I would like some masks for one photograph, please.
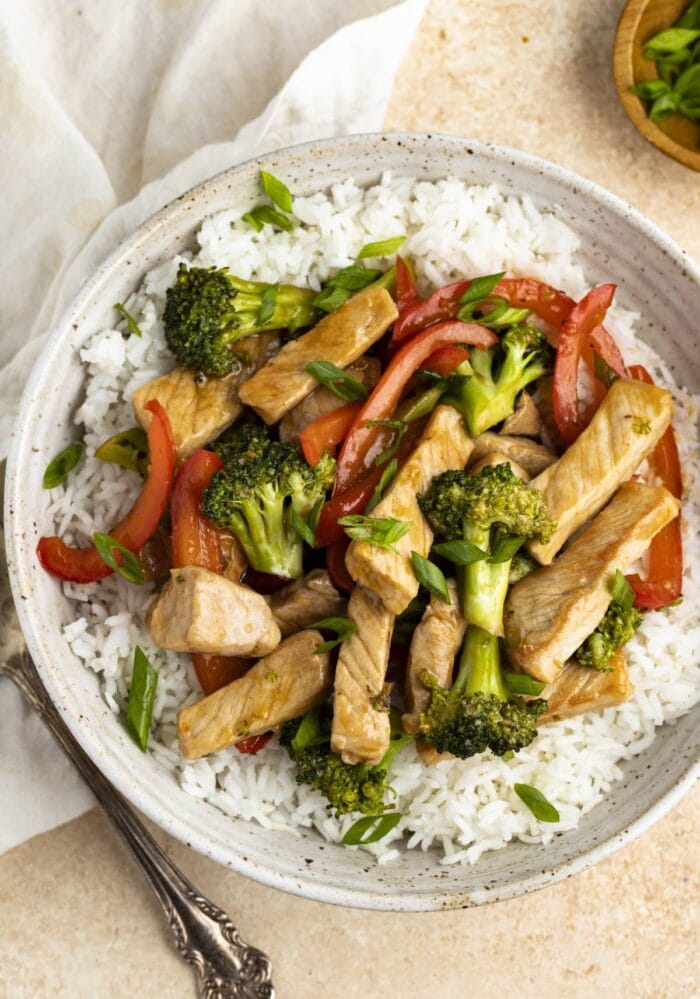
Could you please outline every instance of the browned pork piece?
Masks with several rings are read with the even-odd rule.
[[[471,457],[472,464],[489,454],[496,453],[501,454],[517,463],[531,476],[539,475],[546,468],[557,460],[556,454],[547,448],[525,437],[504,435],[486,431],[474,439],[474,447]]]
[[[472,442],[466,431],[460,414],[452,406],[437,406],[418,444],[401,468],[384,496],[371,514],[375,518],[390,517],[409,523],[412,528],[389,549],[363,541],[352,541],[346,556],[346,565],[351,576],[358,582],[379,594],[386,607],[395,614],[402,613],[418,592],[419,585],[412,567],[411,552],[416,551],[427,558],[433,539],[433,533],[418,506],[416,494],[424,492],[434,476],[446,470],[463,468],[471,452]]]
[[[677,515],[680,503],[664,488],[629,482],[621,486],[613,500],[586,528],[553,564],[530,573],[512,587],[506,600],[504,615],[505,636],[508,655],[520,668],[542,682],[551,682],[563,668],[565,663],[601,621],[611,600],[610,586],[616,570],[623,571],[645,551],[654,536]]]
[[[589,425],[557,462],[532,481],[531,485],[544,492],[550,516],[558,525],[550,541],[545,544],[535,541],[529,542],[527,547],[531,555],[543,564],[549,564],[567,539],[606,504],[620,484],[628,479],[652,450],[671,422],[672,398],[664,389],[638,381],[618,379],[611,387]]]
[[[335,677],[331,748],[347,763],[378,764],[388,748],[390,737],[389,707],[384,703],[385,681],[394,617],[372,591],[358,585],[350,596],[347,613],[357,624],[359,630],[343,642],[340,648]]]
[[[407,712],[402,716],[403,730],[413,733],[418,731],[420,715],[430,707],[431,692],[422,684],[420,677],[425,670],[434,675],[441,687],[446,688],[451,684],[455,657],[462,643],[466,629],[466,624],[460,609],[456,582],[451,579],[446,582],[452,603],[448,604],[435,595],[431,596],[430,602],[414,632],[410,648],[405,681],[405,697]],[[424,740],[418,740],[417,749],[424,762],[428,764],[449,758],[449,754],[440,754]]]
[[[169,580],[148,609],[146,620],[153,641],[161,647],[172,651],[229,655],[265,656],[280,644],[280,630],[263,596],[248,587],[200,567],[190,566],[170,570]]]
[[[384,288],[370,287],[352,297],[343,305],[326,316],[309,332],[285,344],[279,352],[241,388],[240,398],[245,404],[254,408],[266,423],[271,424],[277,422],[318,386],[318,382],[305,370],[305,365],[311,361],[326,360],[344,369],[368,350],[384,333],[398,315],[395,302]]]
[[[485,455],[476,462],[471,464],[469,468],[469,474],[476,475],[487,467],[494,467],[503,464],[508,464],[514,475],[522,481],[526,483],[530,482],[530,476],[524,468],[515,461],[506,457],[505,455],[493,452]]]
[[[346,601],[333,584],[327,571],[320,568],[310,572],[302,578],[291,583],[266,599],[283,637],[310,626],[324,618],[344,615],[346,608]]]
[[[331,684],[330,658],[328,653],[317,654],[316,650],[323,640],[317,631],[301,631],[282,642],[274,652],[262,659],[243,676],[200,701],[181,710],[178,719],[178,732],[181,754],[188,759],[196,759],[248,737],[262,734],[317,707],[322,703]]]
[[[204,376],[192,370],[178,367],[138,388],[133,394],[132,401],[137,419],[146,430],[149,426],[152,414],[144,408],[147,401],[155,399],[165,408],[172,427],[177,462],[182,462],[198,448],[217,436],[239,416],[243,408],[239,398],[239,391],[243,382],[266,362],[279,343],[277,335],[273,333],[263,333],[240,341],[238,349],[250,359],[241,369],[222,378]]]
[[[580,714],[584,712],[622,704],[628,699],[633,690],[623,649],[617,649],[610,661],[611,670],[606,672],[583,666],[574,660],[570,661],[553,681],[547,685],[539,696],[547,700],[548,708],[538,721],[539,725]]]
[[[319,386],[282,418],[279,427],[279,439],[284,442],[296,441],[307,425],[328,414],[345,404],[329,387]],[[369,392],[376,384],[381,374],[381,362],[376,358],[363,356],[348,366],[344,371],[356,380]]]
[[[241,543],[234,535],[230,535],[220,531],[219,533],[225,561],[225,565],[222,574],[225,578],[238,583],[248,565],[247,559]]]
[[[504,422],[500,430],[500,434],[524,436],[529,437],[537,437],[542,429],[542,422],[539,412],[531,395],[527,391],[522,391],[514,411]]]

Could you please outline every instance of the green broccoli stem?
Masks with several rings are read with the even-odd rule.
[[[392,738],[388,749],[377,766],[380,769],[389,770],[396,755],[407,745],[416,739],[416,734],[403,734],[396,738]]]
[[[503,610],[509,583],[510,561],[493,564],[484,559],[458,569],[458,579],[461,589],[463,614],[467,622],[483,629],[493,635],[503,636]],[[491,529],[483,529],[465,520],[463,531],[464,540],[472,543],[490,555],[491,551]]]
[[[274,487],[264,487],[262,491],[262,502],[253,500],[242,503],[242,515],[238,515],[240,520],[240,529],[236,533],[242,545],[249,563],[255,570],[289,578],[299,578],[303,573],[303,544],[286,520],[284,496],[280,498]]]
[[[453,698],[480,693],[486,696],[492,696],[506,702],[509,698],[501,670],[500,652],[498,639],[480,627],[470,624],[467,629],[461,655],[458,675],[447,696]]]
[[[232,325],[225,336],[234,341],[250,334],[281,329],[288,329],[292,332],[298,329],[312,326],[318,319],[320,314],[313,304],[316,294],[312,289],[301,288],[289,285],[278,285],[273,313],[265,322],[260,323],[261,294],[268,286],[261,283],[245,281],[230,274],[226,277],[236,293],[226,318]]]

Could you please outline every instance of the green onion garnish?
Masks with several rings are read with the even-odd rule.
[[[316,653],[323,653],[331,650],[342,643],[353,634],[358,631],[358,627],[355,621],[347,617],[338,616],[322,619],[309,626],[312,628],[320,630],[328,630],[336,632],[338,638],[326,641],[316,648]]]
[[[264,191],[279,208],[288,213],[292,212],[293,208],[293,201],[291,193],[285,184],[280,180],[264,170],[260,170],[260,179]]]
[[[369,844],[381,840],[396,826],[402,817],[401,813],[395,812],[388,812],[380,815],[367,815],[357,820],[346,832],[340,841],[344,845],[352,846]],[[370,832],[374,825],[374,830]]]
[[[393,549],[394,544],[411,530],[411,523],[391,517],[376,518],[358,514],[356,515],[348,515],[338,519],[338,523],[345,528],[345,532],[351,539],[366,542],[387,549]]]
[[[280,212],[273,208],[267,205],[259,205],[254,207],[251,211],[243,215],[243,220],[249,222],[258,232],[262,230],[264,224],[270,224],[284,230],[289,231],[292,229],[293,225],[291,220]]]
[[[513,789],[535,817],[541,821],[552,823],[560,821],[560,815],[558,811],[539,790],[529,784],[515,783]]]
[[[484,560],[488,557],[486,552],[471,542],[463,540],[455,540],[437,544],[433,546],[433,551],[439,555],[447,559],[457,566],[466,566]]]
[[[146,750],[151,726],[158,675],[140,646],[136,646],[134,656],[134,663],[126,715],[127,725],[141,749]]]
[[[260,300],[260,307],[258,315],[258,325],[261,326],[271,320],[275,312],[279,291],[279,283],[271,285],[263,290]]]
[[[399,235],[399,236],[388,238],[384,240],[368,243],[360,250],[357,259],[362,259],[388,256],[396,252],[406,240],[406,235]]]
[[[384,492],[395,476],[398,468],[398,461],[394,457],[386,466],[383,471],[378,484],[364,509],[364,514],[370,514],[382,499]]]
[[[296,510],[292,508],[290,514],[291,526],[299,537],[310,546],[313,547],[315,543],[315,532],[305,518]]]
[[[536,681],[526,674],[512,673],[505,673],[504,675],[506,684],[508,691],[515,694],[531,696],[538,696],[547,685]]]
[[[451,600],[444,574],[438,567],[416,551],[412,551],[411,556],[414,574],[419,583],[446,603],[451,605]]]
[[[144,575],[138,557],[126,547],[117,539],[105,533],[95,532],[92,539],[100,557],[107,565],[128,581],[139,586],[144,583]],[[115,551],[119,556],[119,561],[115,555]]]
[[[116,464],[145,476],[148,470],[149,453],[147,435],[142,427],[135,427],[126,431],[118,433],[102,443],[95,451],[94,457],[100,460]]]
[[[341,399],[348,402],[364,400],[367,396],[367,392],[363,385],[355,378],[329,361],[319,360],[305,363],[305,370],[320,383],[332,391]]]
[[[126,321],[130,333],[140,338],[142,335],[140,328],[134,319],[126,309],[122,303],[115,303],[114,309],[122,315]]]
[[[78,463],[86,447],[81,443],[75,443],[68,446],[61,452],[47,465],[43,475],[42,483],[44,489],[52,489],[60,485],[66,478],[70,472]]]

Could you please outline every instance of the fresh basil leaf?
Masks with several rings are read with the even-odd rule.
[[[305,518],[296,510],[292,508],[290,514],[291,525],[298,537],[312,547],[315,545],[315,533]]]
[[[341,369],[331,362],[323,360],[318,360],[305,363],[305,370],[320,383],[332,391],[341,399],[348,402],[353,402],[363,400],[367,397],[367,391],[361,383],[345,371]]]
[[[657,58],[674,54],[696,41],[700,36],[700,30],[673,27],[660,32],[647,41],[643,48],[643,54],[645,58],[653,60]]]
[[[276,308],[279,291],[279,284],[277,283],[264,289],[261,295],[259,312],[258,317],[258,325],[263,325],[272,319]]]
[[[345,516],[338,519],[338,524],[344,527],[346,534],[353,540],[363,541],[383,548],[392,549],[394,544],[411,530],[411,523],[391,517],[377,518],[356,514]]]
[[[437,544],[433,546],[433,551],[452,562],[454,564],[460,566],[466,566],[487,559],[487,553],[473,543],[462,540],[455,540]]]
[[[395,476],[398,468],[398,461],[394,457],[386,466],[378,483],[363,512],[366,515],[372,512],[381,500],[384,492]]]
[[[144,583],[144,575],[138,557],[126,547],[117,539],[105,533],[95,532],[92,538],[94,544],[103,562],[128,581],[139,586]],[[115,555],[115,551],[119,556],[119,561]]]
[[[359,253],[357,259],[363,259],[375,257],[383,257],[388,256],[396,252],[406,240],[406,235],[398,236],[379,241],[369,243],[364,246]]]
[[[441,570],[433,563],[416,551],[411,551],[411,557],[414,574],[419,583],[431,593],[439,597],[444,603],[451,604],[451,600],[445,577]]]
[[[148,471],[149,453],[147,434],[141,427],[135,427],[126,431],[115,434],[100,445],[94,453],[94,457],[100,460],[112,463],[124,468],[137,472],[145,477]]]
[[[612,600],[618,604],[624,609],[628,610],[633,606],[635,598],[634,590],[626,578],[620,570],[616,570],[610,589]]]
[[[158,674],[141,648],[137,644],[134,654],[134,662],[126,714],[127,725],[142,751],[146,750],[150,731],[158,679]]]
[[[314,629],[335,631],[338,637],[333,640],[329,640],[323,643],[316,648],[316,653],[323,653],[331,650],[342,643],[352,635],[358,631],[358,627],[355,621],[347,617],[331,617],[322,619],[309,626]]]
[[[122,303],[115,303],[114,309],[122,315],[126,321],[129,330],[131,334],[140,338],[142,337],[142,332],[135,320],[126,309]]]
[[[72,469],[78,464],[85,450],[84,443],[75,443],[68,446],[61,452],[47,465],[43,474],[42,484],[44,489],[53,489],[60,485],[66,478]]]
[[[257,231],[261,231],[264,224],[269,224],[284,230],[289,231],[293,228],[293,224],[291,220],[280,212],[273,208],[267,205],[259,205],[254,207],[251,211],[243,216],[243,220],[249,222]]]
[[[398,823],[402,817],[401,813],[395,812],[387,812],[380,815],[367,815],[357,820],[346,832],[341,840],[341,844],[350,846],[363,845],[379,841],[387,835]],[[374,827],[373,831],[369,832]]]
[[[488,299],[495,288],[504,276],[506,272],[499,272],[501,273],[479,277],[472,280],[467,290],[460,300],[460,305],[467,305],[471,303],[478,303]]]
[[[539,790],[529,784],[515,783],[513,787],[515,792],[536,818],[544,822],[554,823],[560,821],[560,816],[558,811]]]
[[[504,678],[509,692],[520,695],[537,696],[543,691],[547,684],[538,682],[526,674],[510,673],[505,673]]]
[[[607,362],[594,351],[594,372],[596,379],[602,383],[608,389],[619,377],[607,363]]]
[[[387,419],[383,420],[372,420],[365,423],[365,427],[384,427],[394,431],[392,442],[386,449],[379,454],[375,460],[375,465],[379,467],[389,461],[397,452],[404,435],[408,427],[407,421],[402,419]]]
[[[271,174],[263,170],[260,170],[260,179],[264,191],[279,208],[286,212],[292,212],[293,208],[293,201],[291,193],[285,184],[280,180]]]
[[[506,535],[497,541],[493,552],[487,560],[488,564],[498,564],[510,561],[524,543],[525,537],[510,536]]]

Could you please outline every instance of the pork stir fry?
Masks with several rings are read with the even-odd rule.
[[[603,321],[612,286],[595,289],[577,303],[535,280],[497,275],[459,281],[421,298],[410,265],[400,257],[386,274],[353,264],[320,291],[242,281],[226,271],[183,266],[168,294],[164,322],[174,370],[142,385],[132,396],[136,426],[104,444],[97,456],[142,472],[143,489],[132,511],[91,549],[73,549],[58,538],[42,538],[38,551],[43,567],[61,578],[87,583],[117,571],[135,584],[155,578],[157,589],[145,616],[152,641],[163,649],[189,654],[201,691],[182,706],[177,727],[182,756],[193,760],[230,746],[255,754],[276,734],[297,767],[297,779],[322,793],[336,812],[378,815],[391,809],[390,761],[412,741],[426,766],[487,751],[507,757],[527,746],[542,727],[558,719],[623,703],[632,690],[624,649],[647,612],[680,598],[680,470],[672,427],[673,399],[639,367],[627,368]],[[539,301],[554,302],[564,321],[554,328]],[[148,697],[142,696],[142,722],[148,732]]]

